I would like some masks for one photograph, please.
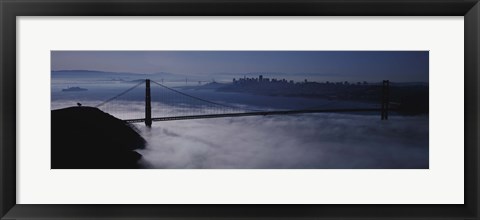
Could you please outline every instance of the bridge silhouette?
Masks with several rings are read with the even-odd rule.
[[[389,106],[389,81],[384,79],[380,98],[380,108],[326,108],[306,109],[284,110],[270,110],[252,109],[244,106],[212,101],[185,93],[149,79],[137,80],[136,84],[122,92],[117,94],[110,98],[95,106],[96,107],[108,113],[118,112],[119,109],[127,109],[127,112],[119,117],[124,121],[130,123],[139,123],[144,122],[146,126],[150,127],[153,122],[160,121],[183,120],[213,118],[232,117],[255,116],[280,115],[302,114],[315,113],[331,113],[354,112],[379,112],[381,116],[380,120],[388,120]],[[127,94],[131,93],[141,85],[145,85],[144,98],[145,96],[144,109],[128,109],[129,106],[133,106],[128,101]],[[160,102],[155,102],[152,107],[152,93]],[[140,116],[136,113],[143,111],[142,116]],[[150,85],[154,84],[155,88]],[[166,103],[165,105],[158,103]],[[136,95],[139,95],[137,90]]]

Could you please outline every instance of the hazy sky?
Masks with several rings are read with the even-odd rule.
[[[271,72],[294,73],[305,73],[329,76],[338,76],[343,79],[348,78],[354,80],[374,80],[389,79],[395,81],[417,81],[428,82],[429,66],[429,51],[424,51],[51,51],[51,70],[94,70],[114,72],[121,72],[144,73],[165,72],[183,74],[228,73]]]

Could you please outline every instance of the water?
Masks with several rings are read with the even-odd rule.
[[[143,156],[142,163],[144,167],[149,168],[189,169],[204,168],[231,169],[236,168],[251,169],[349,169],[428,168],[428,119],[424,117],[397,117],[388,121],[381,121],[377,116],[338,114],[310,114],[299,116],[259,116],[234,118],[203,119],[179,121],[170,121],[154,123],[151,129],[141,124],[135,125],[148,141],[147,149],[139,151]]]
[[[269,169],[286,168],[428,168],[428,116],[407,117],[403,116],[395,116],[386,121],[380,121],[379,113],[373,112],[368,114],[313,114],[266,116],[253,116],[237,118],[226,118],[155,122],[150,129],[141,124],[133,125],[148,142],[146,149],[138,151],[144,156],[141,162],[145,168],[265,168]],[[213,90],[200,90],[177,88],[182,92],[211,101],[246,108],[265,110],[303,109],[322,108],[378,108],[377,104],[346,101],[335,101],[296,97],[262,96],[253,94],[217,92]],[[67,80],[68,81],[54,80],[52,84],[52,109],[74,106],[78,102],[88,106],[95,106],[125,90],[135,85],[135,83],[95,81],[91,82]],[[183,114],[198,111],[203,103],[186,104],[192,100],[180,96],[169,98],[173,93],[152,84],[152,113],[154,117]],[[145,105],[144,101],[145,87],[141,85],[116,101],[100,108],[103,110],[122,119],[143,118]],[[62,92],[61,89],[76,86],[89,89],[84,92]],[[164,84],[173,87],[182,85],[168,82]]]
[[[204,99],[215,102],[247,107],[252,109],[267,110],[307,109],[324,108],[378,108],[380,104],[348,101],[334,101],[323,99],[318,99],[297,97],[267,96],[243,93],[223,92],[217,92],[213,90],[200,90],[180,88],[175,88],[178,83],[165,83],[166,86],[172,87],[182,92]],[[74,106],[77,102],[84,103],[91,105],[96,105],[118,94],[135,85],[134,83],[125,83],[121,82],[115,83],[71,83],[56,83],[52,84],[52,109]],[[173,96],[171,91],[167,91],[158,86],[152,85],[151,90],[152,102],[157,102],[169,104],[175,104],[180,101],[191,102],[191,100],[179,95]],[[143,84],[120,98],[118,100],[143,102],[145,98],[145,88]],[[80,92],[62,92],[62,89],[69,87],[77,86],[88,89],[88,91]]]

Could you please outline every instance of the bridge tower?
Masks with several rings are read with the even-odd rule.
[[[151,127],[152,122],[151,111],[151,102],[150,85],[150,79],[146,79],[145,84],[146,82],[145,100],[145,124],[147,127]]]
[[[381,109],[381,120],[388,120],[389,101],[389,80],[383,80],[382,92]]]

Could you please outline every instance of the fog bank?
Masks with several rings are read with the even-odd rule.
[[[233,118],[203,119],[178,121],[155,122],[151,128],[147,128],[142,124],[135,125],[147,141],[147,148],[138,152],[143,155],[142,164],[145,168],[168,168],[172,169],[183,168],[243,168],[282,169],[295,168],[299,169],[322,168],[337,168],[341,169],[360,168],[428,168],[428,116],[409,117],[395,116],[387,121],[381,121],[379,115],[317,114],[306,114],[304,115],[257,116]]]

